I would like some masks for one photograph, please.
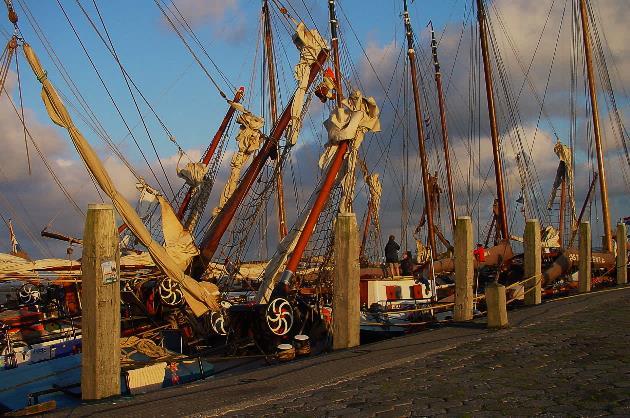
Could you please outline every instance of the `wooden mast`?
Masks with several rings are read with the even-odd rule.
[[[276,79],[272,38],[272,29],[268,4],[268,0],[264,0],[262,9],[263,11],[264,27],[265,49],[265,54],[267,66],[268,81],[270,97],[270,106],[272,125],[276,122],[278,117],[277,102]],[[288,232],[286,222],[286,215],[284,199],[283,181],[282,172],[279,172],[276,181],[276,190],[279,230],[280,241],[286,236]]]
[[[434,257],[437,253],[433,217],[432,199],[430,193],[428,174],[428,166],[425,145],[425,137],[421,105],[421,101],[418,89],[415,53],[413,42],[413,33],[410,21],[407,4],[407,0],[403,0],[404,6],[404,11],[403,15],[406,31],[408,47],[408,55],[413,91],[419,150],[424,193],[428,234],[428,244]]]
[[[597,95],[593,66],[592,47],[588,18],[588,14],[586,0],[579,0],[579,5],[582,27],[582,31],[586,64],[592,115],[594,135],[595,139],[595,146],[597,158],[603,218],[604,238],[604,249],[607,253],[612,251],[612,237],[607,185],[603,154]]]
[[[502,239],[507,240],[509,239],[506,205],[504,191],[504,180],[503,176],[499,136],[497,124],[494,98],[492,72],[489,53],[486,15],[484,9],[483,0],[477,0],[478,17],[481,46],[484,69],[488,110],[491,132],[497,196],[498,212],[497,226],[500,232]]]
[[[228,125],[233,117],[235,110],[231,105],[227,111],[208,148],[204,154],[202,159],[202,163],[207,166],[208,165],[226,130]],[[178,219],[181,221],[191,201],[193,193],[193,187],[189,187],[178,209],[177,214]],[[234,103],[238,103],[242,98],[244,94],[244,87],[240,87],[235,94],[233,101]],[[122,223],[118,228],[118,233],[121,234],[129,227],[126,223]]]
[[[559,226],[558,230],[559,238],[560,248],[564,248],[564,241],[565,221],[567,185],[566,182],[566,170],[561,183],[560,207],[559,208],[560,211],[559,216]]]
[[[431,24],[431,41],[433,60],[435,72],[435,79],[437,88],[440,116],[444,155],[447,178],[449,205],[452,229],[452,233],[455,234],[456,216],[456,212],[453,187],[451,164],[449,150],[449,143],[446,119],[445,102],[439,61],[437,51],[437,44],[434,31]]]
[[[331,41],[335,73],[335,79],[336,101],[338,109],[342,106],[343,95],[341,77],[339,54],[338,37],[338,24],[335,12],[335,0],[328,0],[329,6],[329,13],[331,32]]]
[[[202,159],[202,163],[207,166],[212,158],[228,125],[233,117],[235,111],[234,107],[230,106],[225,115],[208,148],[204,154]],[[190,187],[181,203],[177,213],[178,219],[182,220],[192,197],[193,187]],[[244,92],[244,87],[240,87],[235,94],[233,101],[234,103],[238,103],[242,99]]]
[[[236,213],[238,207],[242,202],[262,170],[268,158],[275,156],[277,157],[277,143],[291,120],[291,109],[294,98],[292,98],[286,106],[282,114],[274,126],[270,134],[265,140],[261,148],[253,160],[236,189],[215,218],[205,235],[200,246],[201,252],[201,258],[206,261],[210,261],[216,250],[222,237]],[[311,65],[307,88],[311,85],[328,57],[328,50],[322,50],[319,54],[316,62]]]
[[[280,279],[280,289],[286,288],[294,276],[302,256],[311,237],[321,213],[324,209],[339,172],[342,168],[344,156],[348,149],[348,142],[347,140],[340,143],[330,164],[324,181],[298,239],[294,249],[290,257],[287,262],[285,269]],[[329,13],[331,29],[331,41],[335,71],[336,105],[341,108],[343,98],[341,80],[338,42],[337,23],[334,6],[334,0],[329,0]]]

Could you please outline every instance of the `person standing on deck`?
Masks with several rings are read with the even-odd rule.
[[[400,249],[399,243],[396,243],[394,235],[390,235],[387,243],[385,247],[385,257],[387,266],[387,270],[388,274],[392,277],[400,275],[399,266],[398,252]]]

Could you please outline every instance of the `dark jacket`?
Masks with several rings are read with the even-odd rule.
[[[413,274],[414,268],[414,264],[412,260],[408,257],[404,259],[403,259],[400,264],[402,276],[412,276]]]
[[[399,261],[398,258],[398,251],[400,250],[400,246],[393,240],[389,240],[386,245],[385,248],[385,254],[386,262],[389,263],[396,263]]]

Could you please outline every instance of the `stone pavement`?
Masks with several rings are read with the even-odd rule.
[[[510,328],[498,331],[484,330],[483,322],[455,325],[304,360],[145,395],[129,400],[88,405],[73,410],[59,411],[63,416],[82,416],[96,414],[123,416],[302,416],[461,416],[596,416],[607,415],[630,416],[630,286],[548,302],[538,306],[509,311]]]

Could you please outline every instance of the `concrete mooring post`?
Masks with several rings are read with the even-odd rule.
[[[333,296],[333,350],[358,346],[360,342],[359,336],[360,328],[360,294],[359,245],[357,221],[354,213],[340,213],[337,217],[335,227],[334,257],[335,261],[333,284],[334,291]]]
[[[471,320],[473,316],[473,286],[474,270],[473,247],[473,235],[471,218],[466,216],[457,218],[455,236],[455,279],[456,283],[455,294],[454,317],[454,321],[464,321]]]
[[[500,329],[508,326],[506,292],[506,288],[502,285],[495,282],[487,284],[485,291],[487,310],[487,324],[488,328]]]
[[[542,256],[541,253],[542,248],[541,243],[541,238],[540,225],[538,219],[529,219],[526,223],[524,238],[524,268],[525,278],[530,279],[524,285],[525,292],[524,301],[526,305],[536,305],[541,303]]]
[[[81,391],[83,400],[96,400],[120,394],[120,298],[119,265],[120,261],[118,244],[119,238],[116,228],[113,206],[108,204],[89,204],[83,238],[82,273],[82,352]]]
[[[627,229],[625,224],[621,223],[617,225],[617,256],[616,260],[617,270],[617,285],[623,285],[628,283],[627,270],[628,261],[627,250]]]
[[[591,273],[592,275],[591,266],[592,257],[591,240],[591,230],[589,221],[585,221],[580,224],[579,229],[579,262],[578,281],[579,293],[591,292]]]

